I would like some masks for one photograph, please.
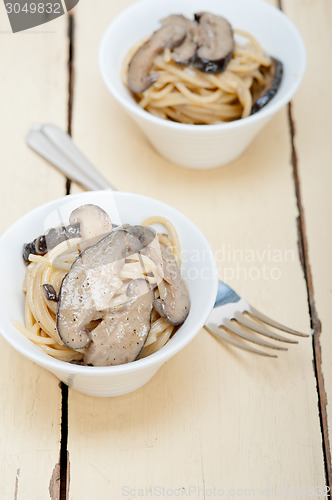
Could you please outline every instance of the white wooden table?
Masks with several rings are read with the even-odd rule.
[[[112,184],[123,190],[145,194],[166,201],[190,217],[205,233],[218,257],[219,275],[261,311],[294,328],[309,332],[313,328],[313,339],[305,339],[275,360],[250,355],[221,344],[203,329],[189,346],[167,363],[143,389],[119,398],[95,399],[67,389],[52,375],[20,356],[0,338],[1,357],[0,426],[0,500],[58,500],[102,500],[128,498],[290,498],[324,498],[323,492],[331,485],[331,457],[328,434],[332,432],[332,306],[331,168],[332,156],[331,88],[332,0],[270,0],[271,4],[281,7],[297,26],[307,44],[308,66],[303,84],[289,107],[285,107],[262,131],[242,157],[229,166],[209,171],[190,171],[171,164],[159,156],[105,90],[97,68],[97,48],[103,32],[112,18],[132,1],[94,0],[93,4],[82,0],[73,14],[25,33],[11,34],[4,10],[0,7],[1,212],[0,232],[29,210],[48,200],[80,190],[28,150],[24,139],[33,122],[54,123],[71,132],[76,143]]]

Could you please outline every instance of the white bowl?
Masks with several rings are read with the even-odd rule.
[[[197,169],[204,169],[216,167],[229,163],[240,155],[247,147],[265,123],[291,99],[299,86],[304,75],[306,63],[306,53],[304,43],[293,23],[278,9],[260,0],[140,0],[119,14],[108,27],[103,37],[99,51],[99,66],[104,81],[109,91],[142,130],[158,152],[176,164]],[[257,113],[247,118],[228,123],[213,125],[191,125],[176,123],[158,118],[140,108],[121,81],[121,73],[125,56],[132,47],[160,27],[159,20],[172,13],[181,13],[191,18],[194,13],[203,10],[222,15],[228,19],[234,28],[246,30],[257,39],[268,54],[279,59],[284,64],[284,74],[281,85],[275,97]]]
[[[22,217],[7,230],[0,239],[0,272],[1,276],[0,299],[0,333],[9,344],[26,357],[47,369],[69,386],[83,393],[95,396],[117,396],[133,391],[146,383],[164,363],[191,341],[204,324],[214,304],[217,290],[217,269],[212,251],[205,237],[191,221],[175,209],[157,200],[134,194],[106,191],[79,194],[61,198],[39,207]],[[107,367],[89,367],[76,365],[54,359],[46,354],[25,337],[12,325],[16,319],[24,325],[24,297],[22,286],[26,269],[22,257],[22,247],[25,242],[31,241],[51,227],[63,223],[67,223],[70,212],[75,208],[85,203],[92,203],[100,206],[106,210],[114,223],[125,223],[138,224],[151,215],[158,215],[168,218],[175,226],[179,234],[182,250],[183,261],[182,272],[189,288],[191,308],[188,318],[166,345],[155,353],[145,358],[123,365]]]

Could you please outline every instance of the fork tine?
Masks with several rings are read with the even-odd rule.
[[[255,316],[262,321],[273,327],[274,327],[291,334],[302,337],[309,337],[309,335],[304,333],[299,332],[295,330],[289,328],[282,324],[275,321],[267,316],[263,314],[252,306],[250,305],[249,304],[248,312],[252,314],[255,318]]]
[[[206,327],[210,333],[219,338],[236,347],[262,356],[275,358],[279,357],[275,354],[271,354],[261,351],[250,346],[233,338],[233,336],[225,330],[220,328],[213,324],[208,324],[210,325],[205,325],[205,329]]]
[[[299,341],[293,340],[292,340],[283,336],[279,335],[264,328],[257,323],[252,320],[244,315],[244,314],[240,312],[236,312],[234,315],[235,319],[242,325],[243,325],[252,330],[256,331],[261,334],[274,340],[280,341],[293,344],[297,344],[298,342]]]
[[[239,336],[244,339],[254,343],[263,347],[266,347],[278,350],[285,350],[283,351],[289,350],[285,347],[281,346],[277,346],[271,343],[259,338],[257,338],[249,332],[245,332],[242,328],[237,326],[236,322],[228,319],[224,319],[222,326],[224,326],[231,332]]]

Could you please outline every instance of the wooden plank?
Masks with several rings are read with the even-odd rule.
[[[139,498],[141,488],[145,496],[164,491],[165,495],[182,489],[193,498],[208,496],[215,489],[234,496],[246,495],[285,497],[289,488],[323,486],[325,481],[315,377],[312,368],[312,344],[305,339],[275,360],[257,358],[220,344],[202,330],[188,347],[165,365],[148,385],[135,393],[118,398],[99,400],[69,391],[69,425],[70,499],[110,496],[117,497]],[[297,209],[292,176],[287,110],[283,110],[266,126],[243,156],[231,165],[213,171],[201,172],[186,170],[171,164],[156,154],[137,129],[106,92],[98,73],[96,54],[101,35],[115,13],[129,5],[128,1],[118,6],[99,0],[94,15],[84,2],[76,12],[76,46],[73,133],[76,142],[109,180],[119,188],[156,197],[171,204],[186,214],[204,231],[217,256],[220,275],[257,307],[266,313],[295,328],[310,331],[305,284],[297,249]],[[316,490],[311,498],[319,498]]]
[[[66,19],[62,18],[45,27],[24,33],[11,34],[3,6],[0,10],[1,44],[0,64],[2,69],[0,102],[1,112],[1,172],[0,195],[2,214],[0,221],[1,233],[13,222],[29,210],[44,202],[64,194],[64,178],[51,169],[31,152],[25,144],[25,137],[32,123],[50,121],[66,127],[67,81],[67,52]],[[59,498],[56,494],[57,486],[56,478],[59,453],[61,402],[61,392],[56,378],[17,353],[0,338],[2,356],[0,375],[3,382],[0,394],[0,498],[5,499],[43,499],[50,498],[49,488],[53,472],[52,499]]]
[[[332,411],[329,403],[332,397],[332,362],[330,354],[332,347],[332,340],[330,332],[332,323],[331,296],[331,266],[332,238],[331,231],[327,230],[331,222],[332,203],[330,194],[332,183],[331,162],[332,158],[330,89],[332,84],[332,70],[325,62],[329,56],[329,49],[332,43],[332,36],[330,28],[332,20],[332,6],[330,1],[307,0],[304,2],[284,0],[284,10],[297,25],[302,33],[307,46],[308,64],[306,75],[302,86],[295,99],[292,111],[295,125],[295,143],[301,200],[303,208],[302,216],[305,225],[307,244],[307,273],[311,273],[312,281],[309,291],[313,309],[316,343],[316,361],[319,387],[327,469],[329,476],[330,486],[332,481],[331,456],[330,444],[332,424]],[[324,66],[324,77],[316,78]],[[309,113],[307,105],[310,101]]]

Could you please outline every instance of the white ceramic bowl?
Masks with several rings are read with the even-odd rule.
[[[267,121],[291,99],[299,86],[304,75],[306,63],[306,53],[303,41],[294,25],[280,10],[260,0],[140,0],[119,14],[108,27],[102,40],[99,51],[99,64],[101,73],[108,90],[138,125],[158,152],[176,164],[197,169],[204,169],[216,167],[229,163],[240,155]],[[172,13],[181,13],[191,18],[194,13],[203,10],[222,15],[230,21],[234,28],[246,30],[259,41],[266,52],[284,63],[284,76],[280,87],[275,97],[261,110],[252,116],[234,122],[214,125],[191,125],[175,123],[160,119],[143,110],[138,106],[121,80],[121,72],[125,55],[134,45],[160,27],[159,20]]]
[[[166,204],[150,198],[134,194],[107,191],[81,193],[61,198],[39,207],[22,217],[7,230],[0,239],[0,272],[1,276],[0,297],[0,332],[7,342],[23,355],[50,371],[66,384],[80,392],[95,396],[116,396],[130,392],[144,385],[166,361],[188,344],[203,326],[214,304],[217,290],[217,269],[212,251],[205,237],[191,221],[179,212]],[[76,365],[54,359],[46,354],[16,330],[12,323],[17,319],[24,325],[24,297],[22,286],[26,269],[22,257],[22,248],[24,243],[32,240],[46,230],[61,223],[68,223],[68,216],[74,208],[87,203],[93,203],[100,206],[106,210],[114,223],[125,223],[138,224],[150,215],[159,215],[167,218],[175,225],[181,241],[183,260],[182,273],[188,285],[192,305],[188,318],[166,345],[157,352],[143,359],[123,365],[108,367],[89,367]]]

